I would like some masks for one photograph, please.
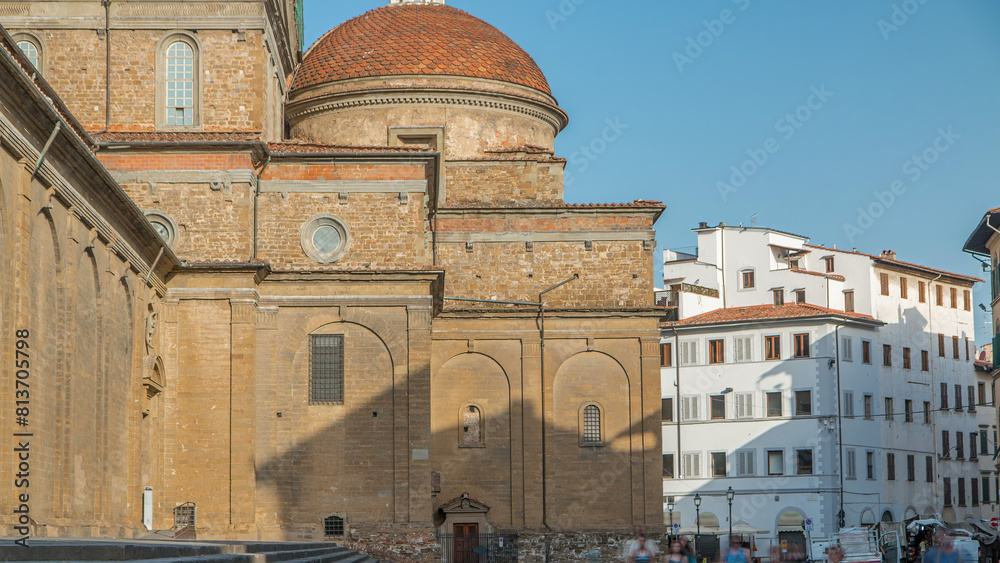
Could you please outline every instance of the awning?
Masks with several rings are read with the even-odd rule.
[[[925,527],[945,527],[945,524],[936,519],[919,519],[913,521],[908,524],[907,529],[909,531],[913,531],[917,529],[922,526]]]
[[[797,526],[783,525],[779,525],[775,528],[778,533],[785,532],[803,532],[804,534],[804,529],[801,525]]]

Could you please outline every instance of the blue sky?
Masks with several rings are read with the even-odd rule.
[[[530,52],[544,72],[560,105],[570,114],[570,125],[556,140],[556,154],[569,158],[567,202],[599,202],[657,198],[669,207],[657,225],[658,247],[693,251],[697,222],[754,223],[811,237],[811,242],[874,253],[893,248],[901,259],[983,278],[979,264],[960,249],[985,210],[1000,206],[1000,192],[993,163],[1000,161],[1000,2],[993,0],[705,0],[701,1],[519,0],[447,0],[449,4],[490,22]],[[386,4],[388,0],[305,1],[307,46],[335,24]],[[612,143],[597,142],[609,121],[617,123],[622,134]],[[992,331],[976,306],[978,342]],[[988,286],[978,283],[975,302],[989,304]]]

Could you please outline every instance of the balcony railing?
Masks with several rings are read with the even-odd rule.
[[[994,369],[1000,368],[1000,334],[994,335],[993,344],[993,353],[992,364]]]

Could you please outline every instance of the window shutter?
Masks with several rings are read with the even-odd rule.
[[[736,395],[736,418],[753,418],[753,393],[745,393]]]
[[[854,411],[853,392],[844,392],[843,408],[843,412],[844,416],[853,417],[854,415]]]

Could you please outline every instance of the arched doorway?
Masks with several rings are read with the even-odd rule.
[[[798,552],[807,553],[806,546],[806,539],[804,525],[804,516],[798,510],[790,509],[782,512],[777,519],[776,530],[776,536],[779,541],[787,541],[785,554],[794,554]]]
[[[882,514],[881,521],[884,522],[892,522],[894,521],[892,513],[890,510],[885,510]]]
[[[918,515],[916,511],[913,507],[908,507],[905,512],[904,515],[904,520],[908,520],[914,518],[916,518]]]
[[[875,525],[876,521],[875,514],[871,509],[866,509],[861,513],[860,522],[861,526],[871,526]]]
[[[712,561],[717,560],[720,550],[720,520],[715,514],[708,512],[701,512],[699,518],[701,534],[698,538],[697,543],[697,548],[701,556],[705,557]]]

